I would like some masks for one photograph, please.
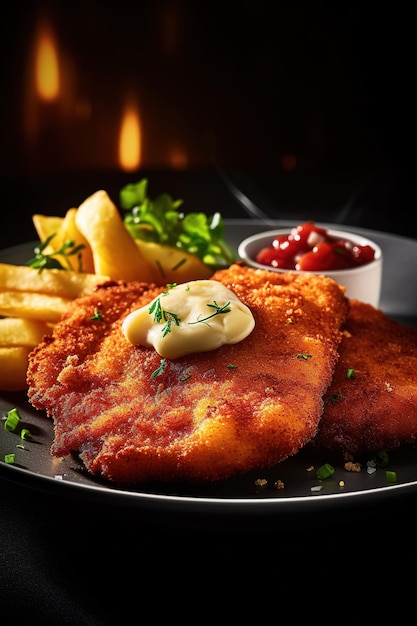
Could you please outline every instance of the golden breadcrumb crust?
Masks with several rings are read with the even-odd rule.
[[[414,442],[417,436],[417,329],[402,325],[368,304],[351,300],[349,313],[344,329],[343,338],[339,348],[340,358],[337,364],[332,382],[325,396],[325,408],[314,446],[341,452],[347,460],[364,452],[393,449],[401,444]]]
[[[121,331],[122,321],[129,312],[148,303],[164,289],[142,283],[108,283],[88,296],[78,299],[53,331],[31,354],[28,372],[28,397],[34,407],[45,410],[54,420],[55,436],[52,448],[53,455],[63,456],[77,450],[88,471],[118,483],[137,483],[154,479],[166,481],[203,481],[227,478],[254,468],[270,466],[294,454],[316,434],[323,407],[323,395],[331,382],[341,338],[340,327],[347,315],[348,305],[343,288],[324,276],[283,274],[252,269],[235,263],[229,269],[218,271],[212,278],[231,288],[251,310],[255,319],[255,329],[244,341],[209,352],[190,355],[166,362],[162,369],[160,356],[152,349],[130,344]]]

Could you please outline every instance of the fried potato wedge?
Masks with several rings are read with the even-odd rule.
[[[213,275],[214,271],[206,265],[196,256],[174,247],[151,242],[147,242],[139,240],[135,240],[137,246],[140,250],[147,263],[154,268],[158,277],[156,281],[159,286],[163,286],[168,283],[180,283],[200,279],[208,279]]]
[[[11,317],[22,317],[48,323],[54,323],[58,321],[68,308],[72,300],[67,298],[41,293],[22,291],[0,291],[0,315]]]
[[[77,227],[76,222],[77,208],[70,208],[67,212],[59,235],[63,244],[66,241],[74,241],[76,245],[84,245],[84,247],[81,251],[81,263],[82,271],[88,273],[94,273],[94,263],[92,251],[89,243],[87,240]]]
[[[158,273],[146,260],[125,226],[116,206],[105,191],[99,190],[90,196],[79,206],[75,216],[76,226],[89,243],[91,248],[94,262],[94,270],[96,274],[107,275],[112,279],[128,281],[135,280],[152,283],[158,279]]]
[[[97,285],[109,280],[109,276],[100,276],[96,274],[88,273],[82,273],[68,270],[48,269],[39,270],[26,266],[7,264],[0,263],[0,291],[20,291],[41,293],[57,296],[68,299],[73,299],[79,296],[90,293]]]
[[[55,235],[51,241],[45,252],[49,254],[59,251],[66,242],[73,241],[75,246],[82,245],[85,247],[79,252],[79,260],[77,255],[76,261],[71,260],[72,269],[88,273],[94,273],[94,265],[92,252],[89,243],[76,226],[75,217],[77,212],[77,208],[71,208],[67,212],[64,218],[47,216],[39,214],[32,215],[32,220],[39,237],[42,242],[52,235]],[[63,255],[56,255],[56,259],[67,269],[70,259]]]
[[[26,378],[26,373],[28,365],[28,358],[31,348],[26,346],[11,346],[6,347],[0,346],[0,389],[4,391],[21,391],[27,389]]]
[[[50,333],[51,327],[46,323],[35,320],[15,317],[0,318],[0,346],[21,346],[34,347],[43,339],[44,335]]]
[[[64,217],[53,216],[49,216],[41,214],[34,214],[32,217],[32,221],[39,238],[42,241],[46,240],[50,236],[58,233],[61,229],[64,221]]]

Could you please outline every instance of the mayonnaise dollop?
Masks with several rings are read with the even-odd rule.
[[[233,292],[217,281],[211,280],[195,280],[169,288],[147,305],[130,313],[123,322],[122,330],[127,340],[133,344],[154,348],[162,358],[174,359],[192,353],[204,352],[216,349],[225,344],[232,344],[240,342],[252,332],[255,322],[251,311]]]

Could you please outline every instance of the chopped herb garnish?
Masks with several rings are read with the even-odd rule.
[[[227,366],[228,369],[237,369],[238,366],[237,365],[229,364]]]
[[[156,298],[149,308],[149,314],[153,314],[154,312],[154,318],[153,318],[156,323],[160,323],[162,321],[163,317],[163,309],[160,302],[160,297]]]
[[[350,379],[355,377],[356,375],[355,370],[352,368],[348,368],[347,371],[347,378]]]
[[[177,270],[184,265],[187,261],[187,259],[185,258],[183,258],[175,264],[171,269],[172,271],[176,271]]]
[[[90,317],[90,320],[93,321],[103,321],[103,318],[100,313],[97,307],[95,307],[93,316]]]
[[[316,475],[319,480],[321,480],[325,479],[329,477],[335,473],[335,469],[334,468],[331,464],[327,463],[317,469]]]
[[[218,315],[223,314],[231,312],[230,301],[226,302],[225,304],[221,306],[216,303],[214,300],[213,303],[209,303],[205,306],[215,309],[215,312],[208,316],[200,320],[200,314],[196,321],[192,322],[188,322],[189,325],[200,323],[206,323],[210,319]]]
[[[17,408],[14,408],[8,411],[6,420],[4,424],[5,429],[11,432],[14,432],[20,422],[20,416]]]
[[[340,400],[345,398],[346,397],[342,394],[340,393],[336,393],[331,396],[331,402],[334,403],[338,402]]]
[[[397,475],[395,471],[391,471],[387,470],[386,473],[386,479],[388,483],[393,483],[397,482]]]
[[[29,440],[33,437],[32,436],[31,432],[27,429],[23,428],[21,431],[20,435],[22,440]]]
[[[156,264],[158,268],[158,270],[162,278],[165,278],[166,274],[161,262],[158,260],[156,260]]]
[[[14,453],[10,453],[5,455],[4,460],[6,464],[13,464],[15,461],[15,455]]]
[[[191,378],[191,374],[187,374],[189,375],[183,375],[180,379],[179,378],[180,382],[184,382]]]
[[[149,308],[149,314],[154,314],[154,318],[153,318],[156,323],[160,323],[165,322],[165,323],[162,329],[163,338],[164,337],[171,332],[171,327],[173,322],[177,326],[179,326],[181,319],[173,312],[171,312],[164,309],[161,304],[161,296],[158,296],[154,301]]]
[[[304,353],[298,353],[297,356],[298,359],[301,359],[306,360],[310,358],[312,358],[312,354]]]
[[[158,368],[152,372],[151,377],[151,379],[153,379],[162,374],[164,371],[166,363],[166,359],[161,359],[160,364]]]
[[[54,233],[38,244],[34,249],[35,256],[25,264],[40,271],[44,269],[75,270],[82,273],[82,256],[81,251],[85,248],[85,244],[75,245],[74,241],[72,240],[64,242],[60,248],[49,253],[44,252],[56,235],[56,233]],[[69,257],[77,255],[77,267],[74,268]],[[65,267],[56,257],[57,256],[65,257],[66,265]]]
[[[16,448],[21,449],[23,449],[24,451],[25,447],[21,444],[16,444]]]

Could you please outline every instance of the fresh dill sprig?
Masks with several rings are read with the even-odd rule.
[[[162,374],[164,371],[166,363],[166,359],[162,359],[161,358],[159,367],[153,371],[151,375],[151,379],[153,379]]]
[[[40,271],[44,269],[50,269],[69,270],[82,272],[82,256],[81,251],[85,248],[84,244],[75,245],[75,241],[71,240],[64,242],[59,249],[48,253],[45,250],[56,235],[56,233],[54,233],[38,244],[34,249],[35,256],[25,264]],[[78,263],[76,270],[73,266],[69,257],[71,257],[76,255]],[[63,257],[66,261],[66,267],[57,258],[54,258],[58,256]]]
[[[213,301],[213,303],[209,303],[205,305],[216,310],[210,315],[204,318],[200,319],[200,315],[197,320],[193,322],[188,322],[189,325],[200,323],[207,323],[207,320],[211,319],[218,315],[229,313],[231,310],[230,301],[226,302],[223,306],[218,305],[216,301]]]
[[[168,311],[164,309],[161,303],[161,296],[158,296],[151,305],[149,309],[149,314],[154,314],[153,321],[159,324],[165,322],[164,326],[162,328],[162,333],[164,337],[171,332],[173,322],[177,326],[179,326],[181,320],[174,312]]]

